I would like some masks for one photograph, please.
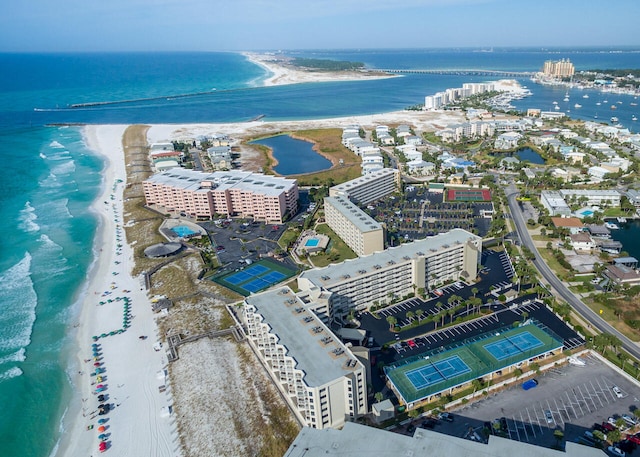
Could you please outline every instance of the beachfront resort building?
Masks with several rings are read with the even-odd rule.
[[[482,248],[482,238],[462,229],[454,229],[449,232],[387,249],[373,254],[320,268],[304,271],[298,278],[298,286],[301,291],[326,290],[332,293],[331,302],[333,316],[345,316],[352,310],[364,310],[375,304],[385,304],[395,299],[416,293],[419,289],[428,290],[448,280],[456,281],[460,279],[471,280],[476,279]]]
[[[367,384],[365,367],[343,343],[330,330],[317,315],[308,308],[306,303],[288,287],[249,296],[244,300],[242,315],[247,331],[248,341],[300,421],[307,426],[315,429],[337,428],[367,413]]]
[[[326,197],[324,201],[325,219],[328,226],[359,256],[364,256],[384,249],[384,230],[383,226],[372,218],[347,198],[342,196],[336,197]]]
[[[573,76],[575,72],[575,68],[569,59],[562,59],[559,61],[545,61],[543,69],[543,74],[548,77],[558,78],[562,78],[569,77]]]
[[[385,197],[398,189],[400,181],[400,173],[395,169],[385,168],[378,171],[334,186],[329,189],[329,197],[345,197],[360,205],[366,205],[372,202]]]
[[[256,220],[272,223],[282,223],[288,215],[296,213],[298,201],[298,188],[296,180],[236,170],[209,173],[178,168],[155,174],[142,183],[147,206],[156,206],[164,212],[181,212],[201,220],[211,219],[216,215],[250,217]]]

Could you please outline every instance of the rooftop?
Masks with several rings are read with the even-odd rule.
[[[478,242],[481,238],[462,229],[454,229],[446,233],[442,233],[435,236],[407,243],[365,256],[320,268],[305,271],[298,277],[307,279],[318,286],[327,287],[339,283],[352,276],[370,274],[393,266],[397,264],[406,263],[420,257],[424,257],[455,245],[465,243],[470,240]]]
[[[313,312],[307,309],[304,302],[294,294],[290,288],[284,287],[274,290],[249,296],[245,299],[245,303],[254,306],[258,314],[262,315],[271,328],[273,334],[277,335],[280,344],[287,348],[287,355],[297,360],[296,369],[304,371],[306,384],[310,386],[321,386],[341,376],[350,374],[359,363],[344,344],[331,332]]]
[[[381,224],[373,219],[356,205],[345,197],[337,196],[339,197],[325,197],[325,204],[328,203],[335,208],[346,218],[358,228],[362,232],[369,232],[382,229]]]
[[[219,171],[208,173],[178,168],[151,175],[146,181],[193,191],[201,190],[206,191],[210,189],[225,190],[238,189],[250,191],[266,195],[276,196],[288,191],[297,184],[296,180],[236,170],[224,171]]]
[[[285,454],[285,457],[300,457],[355,456],[368,455],[381,457],[392,456],[425,456],[430,455],[464,457],[511,457],[515,455],[524,455],[531,457],[605,457],[604,451],[567,441],[565,451],[554,450],[496,436],[490,436],[488,444],[481,443],[418,428],[412,437],[350,422],[346,422],[342,430],[328,429],[320,430],[307,427],[303,428]]]

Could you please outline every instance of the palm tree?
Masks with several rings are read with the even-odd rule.
[[[417,309],[415,312],[416,318],[417,316],[418,321],[420,321],[423,314],[424,314],[424,310],[422,309]]]
[[[390,326],[390,331],[393,331],[397,323],[397,319],[393,316],[388,316],[386,319]]]
[[[383,392],[377,392],[374,396],[377,402],[381,402],[383,400],[384,396],[382,393]]]
[[[478,288],[474,287],[472,287],[471,290],[473,297],[474,299],[479,291]]]
[[[456,311],[454,308],[452,308],[448,310],[447,313],[449,315],[450,319],[450,323],[454,322],[453,321],[453,316],[455,315]]]
[[[438,309],[438,316],[439,314],[442,318],[442,321],[441,326],[444,325],[444,314],[442,311],[444,306],[442,302],[438,301],[436,304],[436,308]]]
[[[415,315],[416,314],[412,311],[407,311],[406,316],[407,320],[411,322],[413,319]]]

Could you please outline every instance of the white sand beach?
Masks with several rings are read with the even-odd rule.
[[[315,82],[348,81],[356,81],[374,79],[382,79],[400,77],[399,75],[383,74],[376,72],[359,71],[327,72],[323,71],[313,72],[295,69],[290,66],[283,66],[283,62],[282,57],[274,54],[260,54],[246,52],[242,54],[251,62],[260,66],[272,74],[262,84],[266,86],[271,86]]]
[[[127,126],[89,126],[84,129],[85,138],[90,148],[104,157],[106,161],[102,194],[91,207],[100,215],[100,224],[94,249],[97,259],[92,268],[85,296],[81,300],[80,324],[78,331],[79,361],[80,371],[75,380],[80,399],[74,399],[67,415],[68,422],[56,456],[77,456],[98,455],[99,437],[103,432],[107,437],[108,454],[120,456],[179,456],[179,443],[172,434],[174,429],[173,418],[166,414],[171,403],[170,388],[160,394],[158,387],[166,382],[157,375],[163,371],[167,362],[165,352],[154,350],[153,345],[157,341],[155,325],[149,300],[139,278],[133,278],[130,274],[133,259],[131,247],[126,243],[122,226],[122,192],[126,177],[122,144],[122,135]],[[131,312],[131,326],[122,333],[108,336],[96,340],[98,355],[95,361],[92,350],[93,336],[123,328],[123,320],[125,297],[129,300]],[[105,403],[113,409],[104,415],[98,415],[98,398],[97,385],[104,386]],[[97,381],[96,368],[103,369],[101,381]],[[99,425],[104,425],[105,431],[99,432]],[[99,419],[106,419],[105,424],[98,424]]]

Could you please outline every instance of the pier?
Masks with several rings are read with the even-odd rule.
[[[535,76],[535,72],[522,72],[508,71],[492,70],[470,69],[382,69],[381,72],[396,74],[426,74],[443,75],[466,76],[486,76],[507,77],[526,78]]]

